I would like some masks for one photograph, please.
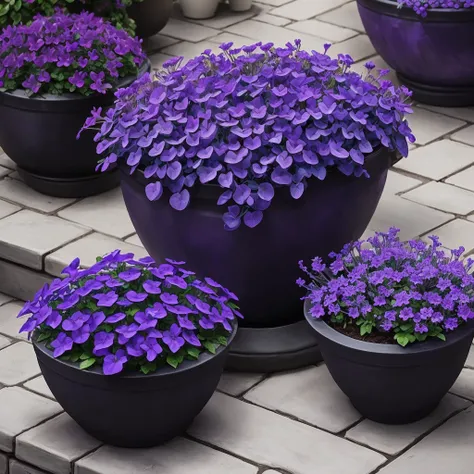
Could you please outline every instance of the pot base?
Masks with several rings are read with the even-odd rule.
[[[424,104],[443,107],[462,107],[474,105],[474,86],[454,87],[434,86],[421,83],[409,79],[402,74],[397,73],[397,76],[401,82],[403,84],[413,91],[412,99]]]
[[[98,173],[90,176],[79,178],[56,178],[37,175],[24,170],[18,167],[18,173],[27,185],[36,191],[46,195],[62,198],[82,198],[102,193],[111,190],[119,185],[120,179],[118,169],[104,173]]]
[[[226,366],[228,370],[247,372],[258,372],[265,373],[296,369],[321,362],[322,358],[314,333],[306,321],[299,321],[293,324],[271,328],[256,328],[240,327],[233,343],[230,348]]]

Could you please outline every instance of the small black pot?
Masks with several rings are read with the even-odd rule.
[[[71,417],[86,431],[99,440],[115,446],[134,448],[150,447],[161,444],[183,433],[208,402],[217,386],[223,370],[229,346],[219,348],[216,354],[203,353],[197,361],[185,361],[177,369],[165,368],[148,375],[139,374],[106,376],[101,373],[99,369],[87,370],[80,370],[77,364],[56,359],[43,343],[37,343],[33,336],[33,344],[42,373],[48,386],[58,402]],[[230,344],[235,336],[237,329],[237,324],[228,342]]]
[[[306,299],[304,308],[305,316],[311,327],[315,330],[321,352],[331,374],[338,386],[348,397],[356,409],[364,416],[374,421],[389,424],[403,424],[418,421],[433,411],[452,386],[459,375],[467,358],[473,337],[473,326],[471,322],[448,334],[446,342],[433,340],[402,347],[397,344],[381,344],[365,342],[351,338],[337,331],[321,320],[316,320],[309,314],[310,302]]]
[[[108,107],[114,103],[114,93],[84,97],[78,94],[65,94],[60,96],[48,95],[36,97],[28,97],[22,89],[10,92],[0,92],[0,146],[11,159],[17,164],[19,173],[26,183],[35,190],[51,196],[75,198],[88,196],[100,193],[116,187],[120,180],[116,169],[102,174],[95,171],[99,157],[96,153],[96,145],[93,140],[97,131],[89,130],[84,131],[78,141],[77,134],[90,114],[93,107]],[[137,77],[124,78],[116,88],[129,86]],[[139,71],[139,75],[151,69],[148,60]]]
[[[173,8],[173,0],[144,0],[139,3],[134,3],[127,9],[129,16],[136,22],[136,34],[138,37],[145,38],[151,37],[163,29],[171,16]]]

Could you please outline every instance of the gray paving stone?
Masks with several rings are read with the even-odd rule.
[[[474,423],[474,411],[472,407],[450,419],[401,456],[379,471],[379,474],[444,474],[448,473],[457,474],[472,474],[474,462],[474,452],[472,448],[474,441],[474,432],[472,428]]]
[[[387,425],[376,423],[366,419],[359,424],[348,431],[345,436],[349,439],[368,446],[379,451],[392,455],[396,455],[413,443],[424,434],[447,419],[455,413],[466,408],[472,404],[468,401],[453,395],[448,394],[442,401],[435,411],[427,417],[417,422],[403,425]]]
[[[1,166],[0,167],[0,178],[2,178],[10,174],[11,172],[12,171],[8,168]]]
[[[145,43],[145,48],[148,54],[159,50],[172,44],[179,42],[179,40],[175,38],[168,37],[161,34],[155,34],[155,35],[147,39]]]
[[[24,387],[39,394],[47,397],[53,399],[55,399],[47,384],[46,384],[45,380],[43,376],[40,376],[36,378],[31,380],[24,384]]]
[[[0,219],[1,219],[21,210],[21,207],[15,204],[1,200],[0,201]],[[4,180],[0,182],[0,189],[2,189],[3,184]]]
[[[402,195],[406,199],[440,210],[461,215],[466,215],[470,213],[474,210],[474,193],[451,185],[437,182],[430,182],[419,187]]]
[[[46,470],[54,474],[69,474],[71,470],[71,463],[82,457],[100,446],[102,443],[86,433],[76,422],[65,413],[63,413],[58,416],[20,435],[16,440],[16,457],[33,465]]]
[[[141,474],[146,472],[160,474],[183,474],[187,473],[198,474],[256,474],[259,468],[231,456],[186,439],[176,438],[164,446],[148,449],[124,449],[107,446],[101,447],[95,452],[78,461],[75,466],[74,474]]]
[[[254,41],[250,38],[241,35],[225,32],[210,39],[208,41],[215,43],[218,45],[228,42],[232,42],[236,46],[241,46],[245,45],[250,44]]]
[[[80,257],[82,268],[88,268],[96,263],[96,257],[104,255],[114,250],[119,249],[126,253],[132,252],[138,257],[142,257],[146,255],[145,249],[141,246],[136,246],[102,234],[97,233],[93,233],[71,243],[46,256],[45,261],[45,271],[50,274],[60,276],[62,270],[76,257]]]
[[[395,85],[399,87],[400,83],[396,75],[395,71],[391,70],[385,61],[379,56],[371,56],[373,57],[366,58],[356,63],[350,68],[355,72],[359,73],[362,77],[366,78],[368,72],[365,64],[369,61],[375,64],[376,71],[382,69],[391,71],[383,78],[389,80]],[[409,143],[409,149],[413,148],[413,144]]]
[[[40,374],[40,369],[32,345],[24,342],[18,342],[0,350],[0,383],[7,386],[16,385]]]
[[[336,58],[340,54],[349,54],[354,61],[359,61],[363,59],[374,55],[375,51],[367,35],[360,35],[355,37],[351,38],[339,43],[332,45],[328,52],[331,57]]]
[[[197,24],[172,18],[168,22],[164,29],[161,30],[161,34],[170,37],[193,42],[198,42],[216,35],[221,31],[214,29]]]
[[[0,293],[0,306],[1,306],[13,300],[13,298],[7,295]]]
[[[279,6],[287,4],[293,1],[294,0],[258,0],[259,3],[272,6]]]
[[[10,345],[12,342],[10,339],[4,336],[0,335],[0,349],[2,349]]]
[[[364,32],[365,30],[359,15],[356,2],[355,0],[340,7],[322,15],[317,18],[322,21],[323,21],[340,26],[350,28],[359,31]]]
[[[262,13],[253,18],[256,19],[254,20],[265,22],[263,23],[268,23],[277,26],[285,26],[291,23],[291,20],[280,17],[267,13]]]
[[[439,238],[445,248],[454,249],[462,246],[466,249],[466,253],[470,253],[474,248],[474,224],[470,222],[460,219],[456,219],[439,228],[427,235],[436,234]]]
[[[474,166],[472,166],[446,179],[446,183],[451,184],[474,192]],[[474,147],[473,150],[474,153]]]
[[[185,41],[170,46],[162,50],[163,53],[167,55],[172,57],[177,56],[183,56],[185,60],[192,59],[200,54],[207,49],[211,49],[215,53],[217,54],[222,51],[219,48],[219,44],[208,40],[200,42],[196,43]]]
[[[125,240],[125,242],[133,245],[143,247],[143,245],[138,235],[139,234],[135,234]]]
[[[239,373],[237,372],[225,372],[222,376],[219,383],[218,389],[230,395],[239,396],[258,383],[264,378],[264,374]]]
[[[412,150],[408,158],[400,160],[396,165],[397,168],[422,176],[436,180],[440,180],[465,168],[474,163],[474,152],[473,148],[466,145],[449,140],[442,140],[437,142]]]
[[[188,431],[194,437],[242,457],[273,468],[285,469],[295,474],[312,474],[320,472],[326,474],[367,474],[386,461],[381,455],[325,432],[220,393],[216,393]]]
[[[120,189],[118,188],[99,195],[87,198],[59,212],[59,216],[69,220],[83,225],[105,234],[120,238],[122,238],[133,233],[134,228],[126,209]]]
[[[407,200],[397,196],[384,194],[379,203],[373,218],[369,224],[369,228],[378,231],[387,231],[389,227],[393,226],[401,229],[400,236],[403,239],[409,239],[419,236],[432,230],[452,219],[454,216]]]
[[[346,40],[359,34],[357,31],[330,24],[316,19],[306,20],[293,23],[287,28],[295,31],[314,35],[328,40],[329,41],[338,42]]]
[[[422,184],[422,181],[396,172],[391,170],[389,170],[384,190],[384,194],[396,194],[407,191],[416,187]]]
[[[277,8],[272,10],[272,14],[295,20],[305,20],[333,9],[345,3],[348,0],[295,0],[294,2]]]
[[[14,301],[0,307],[0,333],[10,337],[23,340],[28,342],[28,337],[27,333],[19,333],[19,330],[26,320],[26,316],[21,318],[17,318],[18,313],[19,313],[23,306],[23,302]]]
[[[9,474],[49,474],[42,470],[37,469],[14,459],[10,459],[10,470]]]
[[[474,122],[474,107],[444,107],[432,106],[421,104],[419,106],[426,109],[449,116],[470,122]]]
[[[54,216],[48,216],[28,210],[24,210],[0,220],[0,257],[10,261],[21,264],[34,269],[42,269],[44,255],[87,233],[88,229],[64,220]]]
[[[473,125],[456,132],[450,137],[454,140],[468,144],[474,146],[474,125]]]
[[[277,45],[281,46],[298,38],[302,40],[302,47],[309,50],[313,49],[323,51],[324,44],[327,41],[322,38],[304,33],[296,33],[286,28],[272,25],[253,20],[248,20],[238,24],[230,26],[227,30],[228,32],[250,38],[255,41],[272,42]]]
[[[235,12],[231,11],[228,4],[221,4],[215,17],[209,19],[201,20],[193,20],[192,23],[198,23],[202,25],[210,28],[219,29],[223,29],[233,24],[238,23],[245,20],[258,15],[262,11],[262,7],[258,6],[254,4],[250,10],[243,12]],[[184,16],[182,19],[185,20]]]
[[[156,53],[149,56],[150,62],[151,60],[151,65],[153,70],[160,70],[162,67],[163,63],[170,59],[172,57],[165,54],[157,53]]]
[[[0,454],[0,474],[8,474],[9,462],[9,461],[6,455]]]
[[[462,370],[460,375],[454,384],[450,391],[455,394],[468,399],[474,402],[474,370],[467,368]]]
[[[277,411],[289,414],[308,423],[335,433],[339,432],[347,428],[361,418],[360,414],[352,405],[349,400],[334,382],[326,366],[320,366],[289,373],[272,376],[247,393],[244,398],[258,405]]]
[[[34,271],[29,269],[0,259],[0,275],[8,275],[8,278],[0,278],[0,291],[1,291],[21,300],[29,300],[34,296],[38,289],[42,287],[46,283],[50,283],[52,279],[51,277],[39,272]]]
[[[471,369],[474,369],[474,349],[472,346],[469,352],[468,357],[466,361],[465,366]],[[474,345],[474,340],[473,343]]]
[[[445,135],[465,125],[465,122],[460,120],[435,113],[419,107],[414,107],[413,109],[414,113],[409,117],[409,124],[416,138],[416,143],[419,145],[424,145]]]
[[[9,169],[14,170],[16,169],[16,164],[3,152],[1,148],[0,149],[0,165]]]
[[[56,402],[32,393],[18,387],[7,387],[0,390],[0,450],[7,452],[12,452],[14,438],[21,433],[35,426],[62,411],[60,406]]]
[[[58,198],[44,195],[35,191],[20,180],[7,178],[2,181],[0,188],[0,197],[46,213],[50,213],[75,202],[75,199]]]

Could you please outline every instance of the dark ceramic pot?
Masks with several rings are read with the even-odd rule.
[[[427,104],[442,106],[463,106],[474,105],[474,62],[473,58],[474,36],[474,9],[440,9],[428,11],[426,18],[422,18],[411,9],[405,7],[399,8],[396,0],[357,0],[360,15],[367,33],[375,49],[388,64],[392,68],[396,71],[400,80],[414,92],[414,99]]]
[[[305,317],[314,330],[324,359],[328,369],[338,386],[347,396],[356,409],[365,417],[376,422],[391,424],[402,424],[414,422],[423,418],[433,411],[450,389],[462,370],[472,343],[474,328],[472,322],[447,335],[447,341],[431,340],[402,347],[397,344],[377,344],[353,339],[337,331],[321,320],[315,320],[309,313],[310,303],[307,299],[305,303]]]
[[[77,134],[90,114],[92,107],[104,107],[112,105],[114,101],[113,93],[102,96],[97,95],[86,97],[77,94],[51,95],[29,98],[22,89],[11,92],[0,92],[0,146],[11,159],[17,164],[19,173],[26,183],[35,190],[51,196],[75,198],[88,196],[100,193],[116,187],[120,180],[116,169],[106,173],[99,173],[95,171],[99,157],[96,153],[96,145],[93,140],[95,130],[88,130],[82,133],[80,139],[76,139]],[[132,83],[136,77],[123,79],[116,87],[123,87]],[[148,61],[140,70],[140,74],[150,69],[150,65]]]
[[[171,15],[173,8],[173,0],[143,0],[142,2],[132,4],[128,9],[128,13],[135,22],[137,27],[136,34],[138,37],[145,38],[151,37],[163,29],[166,25]]]
[[[144,187],[146,182],[140,170],[130,176],[128,169],[122,169],[121,186],[126,206],[139,237],[152,257],[159,259],[164,256],[185,261],[201,275],[214,278],[239,296],[241,310],[245,317],[229,359],[229,367],[241,370],[284,370],[313,362],[319,358],[314,338],[303,321],[300,305],[301,291],[294,282],[300,275],[297,261],[339,250],[346,243],[361,236],[373,215],[384,187],[388,169],[395,157],[385,149],[380,149],[367,157],[366,166],[371,178],[347,177],[338,172],[330,172],[324,181],[312,180],[301,199],[294,201],[287,190],[279,190],[261,224],[252,229],[243,226],[232,232],[224,230],[222,218],[223,208],[215,203],[222,190],[216,186],[203,186],[195,188],[189,207],[183,212],[174,211],[168,204],[168,196],[163,196],[158,202],[151,202],[145,197]]]
[[[201,355],[197,361],[186,361],[176,369],[164,368],[154,373],[146,375],[140,374],[105,376],[98,370],[80,370],[76,364],[55,359],[43,343],[37,343],[33,337],[33,344],[42,373],[49,388],[60,405],[83,429],[99,440],[110,445],[133,448],[143,448],[161,444],[183,433],[208,402],[215,390],[222,374],[229,346],[219,348],[215,356],[207,353]],[[236,325],[228,343],[235,339]]]

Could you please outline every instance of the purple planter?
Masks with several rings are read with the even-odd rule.
[[[397,2],[392,0],[357,0],[360,15],[367,33],[375,49],[391,68],[395,70],[400,80],[414,92],[414,99],[427,104],[442,106],[463,106],[474,105],[474,8],[461,10],[441,9],[428,11],[427,18],[422,18],[409,8],[398,8]]]
[[[315,348],[315,339],[302,320],[300,300],[302,293],[295,283],[300,274],[297,262],[338,250],[346,243],[361,236],[373,215],[385,184],[387,171],[395,155],[382,148],[368,157],[366,165],[371,178],[347,177],[333,170],[323,182],[313,180],[300,201],[293,200],[287,190],[279,190],[261,224],[252,230],[243,226],[232,232],[224,230],[222,219],[223,208],[216,205],[221,188],[212,186],[203,186],[195,191],[189,207],[181,213],[170,208],[165,195],[157,202],[149,202],[144,193],[145,180],[141,172],[129,175],[128,170],[122,169],[121,186],[127,208],[138,235],[149,253],[156,259],[167,257],[185,261],[200,275],[214,278],[239,295],[241,311],[246,318],[231,350],[229,367],[245,370],[282,370],[312,362],[320,355]]]

